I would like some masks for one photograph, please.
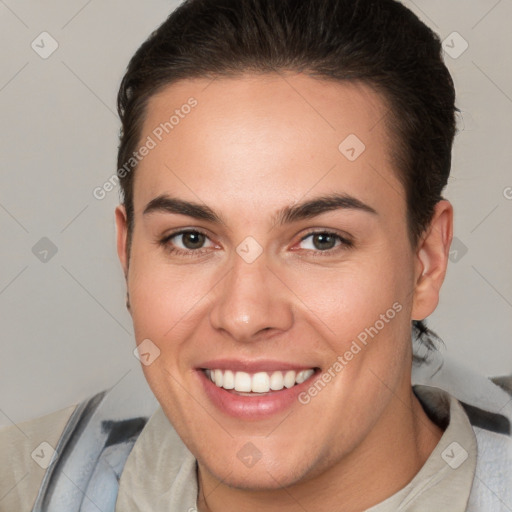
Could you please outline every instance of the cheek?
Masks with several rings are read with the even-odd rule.
[[[340,351],[344,349],[345,345],[362,333],[376,324],[379,332],[389,331],[395,327],[393,324],[410,322],[406,312],[412,300],[412,284],[410,264],[389,250],[386,254],[374,255],[370,258],[353,261],[344,266],[335,269],[313,268],[296,276],[294,287],[298,296],[303,298],[305,313],[309,310],[324,324],[326,335],[334,341]],[[399,308],[400,314],[396,313]]]
[[[195,266],[192,272],[188,266],[173,266],[166,263],[162,256],[142,249],[134,248],[130,265],[128,283],[130,298],[131,310],[137,343],[146,338],[154,340],[163,350],[171,346],[176,346],[175,340],[179,340],[186,336],[187,331],[190,327],[190,317],[204,309],[210,288],[211,272],[199,265]]]

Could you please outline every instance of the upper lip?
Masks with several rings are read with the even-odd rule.
[[[294,370],[305,370],[313,368],[317,366],[300,363],[297,363],[272,360],[254,360],[228,359],[215,359],[200,363],[197,367],[199,369],[217,369],[224,370],[241,371],[249,373],[255,373],[265,371]]]

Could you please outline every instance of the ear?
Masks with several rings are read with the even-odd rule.
[[[126,279],[127,276],[128,268],[127,241],[127,218],[126,211],[124,205],[118,205],[115,210],[115,219],[117,231],[117,253]]]
[[[449,252],[453,234],[453,207],[448,201],[442,200],[437,203],[431,223],[421,238],[416,251],[415,274],[415,286],[412,313],[412,320],[422,320],[431,314],[437,306],[439,301],[439,292],[445,277],[449,258]]]

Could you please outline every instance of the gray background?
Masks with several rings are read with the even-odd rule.
[[[0,36],[3,50],[0,71],[1,138],[2,154],[0,177],[0,320],[2,328],[0,367],[0,426],[22,421],[68,406],[131,375],[146,385],[135,356],[131,320],[125,308],[125,286],[115,250],[114,209],[118,202],[117,189],[100,202],[91,193],[114,173],[119,125],[115,111],[115,99],[120,79],[132,53],[177,4],[171,1],[91,0],[87,2],[0,0]],[[446,61],[454,76],[462,117],[454,151],[453,173],[445,196],[455,205],[455,241],[440,306],[428,323],[444,338],[448,354],[488,376],[512,373],[512,171],[512,96],[511,33],[512,5],[511,0],[418,0],[404,2],[448,42]],[[45,60],[30,46],[34,40],[38,52],[47,52],[52,45],[44,30],[58,42],[58,49]],[[465,40],[469,46],[461,55]]]

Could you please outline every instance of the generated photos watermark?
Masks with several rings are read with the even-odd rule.
[[[340,374],[343,370],[354,358],[358,354],[368,345],[368,343],[384,329],[386,325],[390,323],[403,308],[399,302],[395,302],[384,314],[381,314],[374,324],[360,332],[352,342],[349,348],[341,355],[339,355],[330,367],[322,373],[321,377],[317,378],[311,386],[307,390],[300,393],[297,400],[302,404],[306,405],[324,389],[336,376]]]

